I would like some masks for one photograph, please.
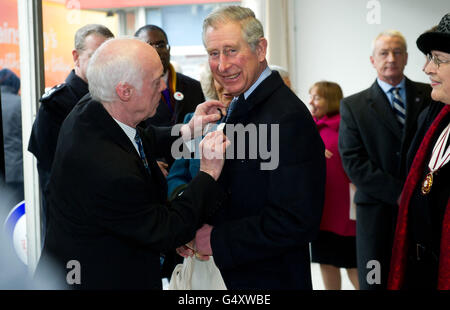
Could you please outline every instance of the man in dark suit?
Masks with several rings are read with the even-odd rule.
[[[324,199],[325,175],[324,146],[307,108],[284,83],[278,72],[269,70],[266,59],[267,44],[262,26],[250,9],[236,6],[222,8],[210,14],[204,22],[203,39],[209,58],[209,64],[215,79],[224,87],[225,91],[235,97],[228,110],[225,130],[235,152],[228,154],[219,183],[228,194],[228,204],[209,220],[210,225],[205,225],[197,232],[195,242],[197,255],[212,255],[228,289],[312,289],[310,266],[309,243],[318,233]],[[264,144],[270,151],[270,156],[263,156],[261,148]],[[245,157],[238,149],[245,150]],[[258,153],[254,148],[258,142]]]
[[[360,289],[386,289],[395,225],[395,221],[398,210],[397,202],[406,176],[404,163],[408,149],[417,127],[417,116],[431,102],[429,85],[411,81],[402,74],[408,58],[405,38],[397,31],[386,31],[377,36],[374,42],[373,53],[370,60],[378,75],[377,79],[371,87],[366,90],[343,99],[341,103],[341,121],[339,135],[339,147],[345,171],[357,189],[354,200],[357,206],[357,259]]]
[[[59,275],[59,285],[83,289],[161,289],[160,262],[160,252],[180,246],[193,238],[196,230],[209,214],[219,207],[225,194],[216,182],[223,165],[223,158],[202,158],[201,172],[190,184],[187,190],[168,206],[165,179],[153,158],[170,149],[172,142],[179,137],[171,135],[171,128],[159,128],[151,126],[144,130],[136,126],[142,121],[154,115],[160,99],[160,91],[165,87],[162,64],[154,48],[136,39],[113,39],[102,45],[92,56],[87,73],[91,98],[87,95],[74,108],[62,125],[49,184],[49,222],[44,249],[37,270],[37,278],[44,277],[47,263],[53,263]],[[211,101],[197,106],[193,122],[182,126],[180,131],[183,138],[191,136],[194,122],[201,124],[218,120],[220,116],[216,109],[223,105],[217,101]],[[223,151],[227,142],[223,133],[217,132],[207,136],[203,142],[204,152],[212,150]]]
[[[60,128],[64,120],[79,100],[88,93],[88,86],[86,76],[87,65],[91,56],[98,47],[106,40],[114,36],[108,28],[102,25],[96,24],[88,24],[77,30],[74,40],[74,48],[72,52],[74,63],[74,68],[67,77],[64,83],[62,83],[52,88],[45,93],[40,100],[41,104],[32,128],[29,142],[28,149],[37,159],[37,167],[40,185],[43,194],[42,198],[43,220],[42,232],[45,234],[45,220],[47,211],[46,190],[49,181],[51,168],[53,163]]]

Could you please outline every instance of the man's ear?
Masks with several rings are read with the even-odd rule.
[[[72,52],[73,60],[76,67],[80,66],[79,65],[79,60],[78,62],[79,56],[79,54],[77,50],[75,49],[73,49]]]
[[[129,101],[132,97],[134,89],[135,88],[131,85],[125,82],[119,82],[115,88],[116,93],[120,99],[120,100],[125,102]]]
[[[259,61],[262,62],[266,59],[267,49],[268,44],[266,39],[263,37],[264,38],[260,38],[257,46],[256,47],[256,51],[258,58]]]
[[[373,67],[376,68],[375,65],[375,61],[373,56],[370,56],[370,61]]]

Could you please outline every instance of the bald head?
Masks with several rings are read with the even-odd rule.
[[[131,85],[139,91],[142,87],[142,83],[144,75],[157,70],[161,63],[158,55],[153,47],[137,39],[128,38],[126,39],[113,39],[109,40],[100,46],[93,55],[90,60],[87,72],[87,78],[89,82],[89,90],[93,99],[102,102],[112,102],[118,99],[115,89],[118,84],[125,83]]]
[[[163,67],[158,54],[153,47],[137,39],[114,39],[106,42],[95,52],[90,61],[87,73],[89,84],[89,90],[93,99],[101,102],[109,114],[114,118],[132,127],[155,114],[161,96],[161,92],[166,86],[162,78],[163,74]]]

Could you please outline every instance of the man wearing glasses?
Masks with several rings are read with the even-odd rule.
[[[354,200],[357,206],[357,259],[360,289],[386,289],[398,204],[398,200],[406,177],[405,160],[407,152],[417,128],[417,118],[420,113],[430,102],[430,85],[410,81],[403,73],[408,57],[406,42],[402,34],[396,30],[384,31],[375,38],[373,45],[373,53],[370,60],[377,73],[377,78],[370,88],[341,100],[341,120],[339,136],[339,147],[345,171],[357,189]]]
[[[146,121],[147,126],[150,124],[158,126],[171,126],[178,123],[182,123],[186,114],[194,112],[197,105],[205,101],[205,99],[199,82],[183,74],[176,72],[170,62],[170,48],[167,36],[163,29],[154,25],[146,25],[136,31],[135,36],[153,46],[156,50],[160,58],[163,65],[164,74],[164,78],[168,88],[162,92],[159,106],[155,115]]]

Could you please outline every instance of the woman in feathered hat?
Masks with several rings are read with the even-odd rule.
[[[430,78],[432,89],[431,98],[436,101],[429,108],[427,114],[422,115],[422,122],[409,152],[409,157],[414,158],[401,196],[388,285],[388,289],[450,289],[450,203],[449,199],[450,187],[450,125],[450,13],[447,13],[441,20],[437,28],[423,34],[417,39],[417,46],[427,57],[427,63],[423,70]]]

